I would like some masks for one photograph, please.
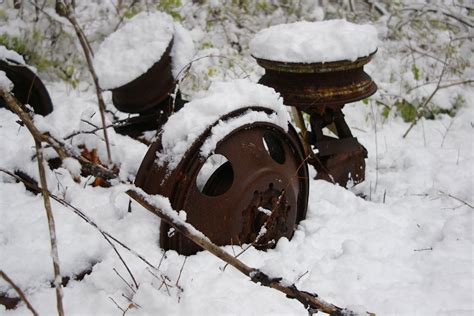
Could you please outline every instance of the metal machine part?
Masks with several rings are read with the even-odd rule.
[[[185,102],[182,100],[180,91],[175,91],[176,87],[176,83],[172,74],[172,59],[170,54],[174,43],[172,39],[160,59],[149,69],[143,74],[125,85],[112,89],[112,101],[115,107],[120,111],[133,114],[131,117],[114,123],[115,132],[137,138],[145,131],[159,130],[171,114],[181,108]]]
[[[307,142],[318,152],[308,161],[318,170],[317,178],[324,179],[346,187],[350,181],[354,184],[362,182],[365,177],[365,159],[367,155],[367,151],[352,134],[344,118],[342,111],[345,104],[363,99],[375,93],[378,88],[370,77],[363,71],[363,66],[371,60],[375,52],[368,56],[352,61],[347,60],[323,63],[291,63],[257,59],[257,63],[265,69],[265,75],[260,79],[260,83],[271,87],[282,94],[285,103],[309,114],[311,131],[303,141]],[[338,138],[324,135],[323,128],[332,126],[332,130]]]
[[[160,194],[169,198],[172,206],[175,210],[185,210],[187,214],[187,221],[207,236],[210,240],[219,245],[252,243],[262,249],[273,247],[280,237],[291,238],[298,222],[305,218],[306,214],[309,188],[308,171],[301,143],[294,129],[290,125],[287,133],[277,125],[265,122],[255,122],[235,129],[218,142],[214,154],[207,157],[200,156],[200,148],[211,134],[211,125],[189,149],[176,168],[170,171],[166,165],[161,166],[155,163],[157,155],[162,149],[160,138],[151,146],[140,167],[135,183],[149,194]],[[197,246],[178,233],[174,234],[170,226],[162,222],[160,233],[160,244],[165,249],[173,249],[184,255],[193,254],[199,250]],[[207,177],[202,178],[201,174],[209,163],[216,155],[220,156],[220,163],[214,165]],[[236,117],[250,109],[246,108],[228,114],[218,121],[225,121]],[[264,111],[271,114],[271,110],[263,108],[249,108],[255,111]]]
[[[28,67],[11,60],[8,59],[4,60],[0,60],[0,71],[4,71],[6,75],[14,85],[12,92],[19,101],[23,104],[28,104],[33,107],[35,113],[43,115],[47,115],[53,111],[52,101],[46,88],[38,76]],[[0,98],[0,107],[5,107],[4,99]]]
[[[171,58],[170,53],[173,46],[173,40],[171,40],[166,50],[158,61],[142,75],[123,86],[112,89],[112,100],[116,108],[122,112],[133,113],[143,113],[154,109],[170,96],[176,86],[171,69]]]

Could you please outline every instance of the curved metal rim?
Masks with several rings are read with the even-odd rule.
[[[160,189],[152,188],[153,184],[148,181],[155,176],[154,186],[156,183],[156,176],[160,174],[163,175],[165,171],[147,172],[142,170],[140,176],[137,175],[137,185],[142,186],[145,191],[159,191],[150,193],[158,193],[169,197],[172,207],[177,210],[183,209],[186,203],[186,199],[191,190],[196,177],[199,171],[207,158],[200,157],[200,149],[203,143],[210,135],[213,124],[205,131],[191,147],[178,165],[167,178],[162,181]],[[217,143],[216,152],[220,145],[240,130],[247,130],[251,128],[266,128],[276,130],[282,134],[288,135],[284,141],[292,145],[286,145],[290,148],[294,166],[301,163],[301,167],[297,168],[298,176],[298,181],[293,185],[298,195],[293,195],[294,199],[296,222],[291,225],[291,235],[286,237],[290,238],[293,234],[295,225],[306,216],[309,187],[308,168],[306,163],[302,146],[296,132],[290,124],[289,132],[286,132],[278,126],[267,122],[254,122],[236,128]],[[173,238],[168,238],[168,232],[171,227],[162,222],[160,230],[160,243],[163,248],[168,249],[174,249],[183,254],[194,254],[199,248],[193,245],[183,237],[179,235]],[[248,107],[230,113],[219,119],[224,120],[234,117],[251,109],[263,111],[269,113],[273,112],[267,108],[253,107]],[[152,154],[147,153],[150,157],[154,157],[157,149],[161,147],[159,139],[156,144],[150,148]],[[255,188],[249,187],[246,192],[254,193]],[[148,168],[144,159],[145,169],[154,167],[148,164]],[[163,169],[167,167],[159,167]],[[193,248],[192,252],[189,248]]]
[[[297,63],[276,61],[259,58],[252,55],[256,60],[259,65],[264,68],[270,70],[282,72],[301,73],[318,73],[333,72],[342,71],[359,68],[368,63],[373,57],[376,54],[377,50],[366,56],[361,57],[354,61],[346,60],[337,61],[329,62],[307,63]]]
[[[53,111],[53,105],[50,96],[46,87],[38,76],[27,66],[9,59],[0,59],[0,70],[5,71],[8,77],[10,74],[10,80],[14,83],[13,92],[20,102],[26,104],[30,104],[33,108],[35,113],[43,115],[47,115]],[[0,100],[1,103],[4,100]]]

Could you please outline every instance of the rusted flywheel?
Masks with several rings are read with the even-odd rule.
[[[156,158],[162,147],[160,140],[156,141],[150,148],[137,174],[136,184],[150,194],[160,194],[169,198],[172,206],[175,210],[185,210],[187,214],[187,221],[201,231],[215,243],[221,245],[252,243],[261,248],[271,248],[281,236],[291,238],[298,222],[305,218],[306,214],[309,187],[307,166],[300,141],[295,131],[290,125],[287,133],[277,125],[266,122],[256,122],[235,128],[218,142],[214,154],[204,157],[200,156],[201,146],[211,134],[211,125],[191,147],[174,170],[170,170],[165,166],[160,166],[155,163]],[[188,255],[197,252],[199,248],[178,233],[174,233],[169,225],[161,223],[160,245],[165,249],[173,249],[182,254]],[[220,164],[214,164],[214,170],[203,180],[202,175],[214,157],[220,157]],[[251,108],[246,108],[231,113],[223,117],[218,121],[225,121],[239,116]],[[253,108],[251,110],[271,113],[271,109]]]

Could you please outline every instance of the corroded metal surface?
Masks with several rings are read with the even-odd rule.
[[[363,71],[363,66],[372,59],[375,52],[368,56],[352,61],[345,60],[325,63],[291,63],[257,59],[257,63],[265,69],[265,75],[260,79],[259,83],[272,87],[281,94],[286,105],[293,106],[300,110],[310,114],[311,131],[303,141],[311,145],[316,151],[309,162],[317,169],[317,178],[327,180],[345,187],[351,182],[355,184],[362,182],[365,177],[365,159],[367,155],[367,151],[352,135],[342,113],[342,109],[345,104],[363,99],[375,93],[378,88],[370,77]],[[338,138],[325,136],[322,130],[330,126]]]
[[[166,50],[159,61],[154,64],[148,71],[132,81],[118,88],[112,89],[112,100],[115,106],[121,111],[129,113],[141,113],[146,112],[156,107],[172,93],[175,85],[171,70],[171,58],[170,54],[173,44],[172,39]]]
[[[363,67],[372,58],[373,54],[366,57],[360,58],[353,62],[347,61],[343,61],[324,63],[302,64],[298,63],[287,63],[257,59],[258,63],[265,68],[265,75],[260,79],[260,83],[267,86],[272,87],[282,95],[287,105],[295,106],[301,110],[310,113],[321,113],[325,107],[336,107],[340,105],[360,100],[369,96],[376,92],[377,88],[375,84],[370,77],[364,72]]]
[[[193,144],[174,171],[155,163],[156,155],[161,149],[160,139],[151,146],[137,174],[136,184],[150,194],[160,194],[169,198],[173,208],[177,210],[186,210],[188,222],[204,233],[210,240],[219,245],[255,243],[262,248],[272,247],[277,239],[283,236],[291,239],[296,223],[305,218],[308,198],[308,172],[301,145],[296,133],[290,126],[288,134],[278,126],[268,123],[256,122],[236,129],[222,139],[217,145],[215,153],[226,157],[228,161],[215,170],[201,190],[197,186],[196,179],[207,158],[199,156],[200,147],[210,135],[211,127]],[[192,254],[199,250],[197,246],[179,234],[173,234],[169,225],[161,223],[160,243],[163,248],[176,250],[182,254]],[[233,118],[248,110],[247,108],[222,117],[223,121]],[[264,224],[266,228],[266,233],[257,238]],[[251,108],[256,111],[270,111],[262,108]]]
[[[354,61],[346,60],[330,62],[321,63],[300,63],[282,62],[256,58],[257,63],[261,66],[267,70],[282,72],[299,73],[319,73],[332,72],[345,71],[360,68],[366,64],[372,59],[376,52],[376,51],[367,56],[359,58]]]
[[[35,113],[43,115],[47,115],[53,111],[53,106],[48,91],[42,82],[36,74],[26,66],[10,60],[0,60],[0,71],[4,71],[9,79],[14,84],[13,91],[12,91],[16,98],[23,104],[28,104],[33,107]],[[5,107],[4,99],[0,98],[0,107]]]
[[[172,113],[176,112],[183,107],[186,101],[182,99],[180,91],[178,90],[174,99],[170,96],[169,96],[152,109],[136,116],[132,116],[126,119],[118,121],[115,121],[113,126],[116,132],[123,135],[127,135],[133,138],[138,139],[146,131],[155,131],[160,129]]]

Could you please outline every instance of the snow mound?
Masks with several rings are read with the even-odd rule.
[[[13,84],[6,75],[7,74],[3,71],[0,71],[0,90],[1,90],[9,92],[13,89]]]
[[[304,21],[287,24],[276,25],[260,31],[255,36],[250,43],[251,54],[257,58],[283,62],[306,63],[329,62],[343,60],[349,60],[353,61],[360,57],[364,57],[375,51],[378,43],[377,30],[372,25],[360,25],[354,24],[342,19],[336,19],[318,22],[310,22]]]
[[[202,93],[193,100],[185,105],[180,111],[172,115],[162,129],[162,150],[158,155],[157,164],[162,165],[166,163],[170,169],[175,168],[189,148],[208,127],[218,121],[221,116],[242,108],[254,106],[264,107],[273,110],[275,114],[268,114],[261,112],[246,111],[243,115],[225,122],[221,122],[213,127],[211,134],[201,149],[201,155],[205,156],[214,150],[217,142],[238,126],[258,121],[275,123],[286,131],[288,127],[289,116],[286,108],[283,104],[283,100],[277,92],[271,88],[242,79],[229,82],[215,82],[210,86],[209,90]]]
[[[187,31],[180,24],[173,22],[172,17],[165,13],[161,12],[147,13],[149,12],[142,12],[131,19],[124,25],[105,39],[101,44],[97,53],[94,58],[94,65],[98,75],[100,86],[104,89],[114,89],[130,82],[137,78],[151,68],[155,62],[159,61],[174,36],[174,47],[171,54],[173,58],[173,63],[172,67],[174,76],[190,61],[194,53],[194,46],[192,40]]]
[[[14,51],[7,49],[5,46],[1,45],[0,46],[0,60],[3,60],[8,59],[24,65],[25,63],[23,57]]]
[[[178,78],[182,70],[190,63],[193,58],[195,51],[194,43],[189,31],[180,24],[175,22],[174,25],[175,32],[174,33],[174,38],[173,47],[171,52],[172,62],[172,73],[174,78]]]

